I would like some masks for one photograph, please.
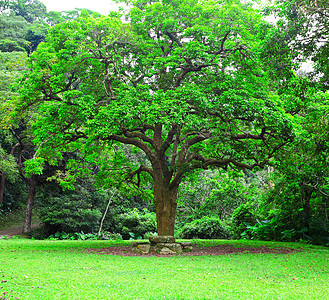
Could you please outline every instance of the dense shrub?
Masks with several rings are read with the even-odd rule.
[[[57,232],[65,232],[69,233],[80,232],[93,232],[97,231],[101,214],[98,210],[93,207],[89,199],[77,194],[73,194],[71,195],[63,195],[60,197],[50,197],[44,200],[42,204],[39,207],[39,214],[40,220],[44,225],[46,234],[53,234]]]
[[[295,213],[295,218],[291,220],[291,215],[284,211],[275,211],[274,213],[270,213],[267,220],[258,220],[252,225],[247,224],[245,231],[241,235],[242,238],[263,240],[273,240],[293,242],[301,240],[309,242],[314,244],[329,245],[329,222],[324,219],[316,219],[307,226],[303,226],[302,217],[299,213]]]
[[[246,229],[240,236],[243,238],[247,238],[263,240],[278,240],[279,234],[278,228],[280,225],[277,218],[273,218],[269,220],[255,220],[258,222],[254,225],[246,225]],[[286,235],[290,238],[291,238],[292,231],[286,231]]]
[[[191,239],[196,238],[207,239],[211,239],[228,238],[229,236],[222,222],[219,218],[215,217],[203,217],[200,219],[198,219],[184,225],[182,228],[178,230],[177,234],[180,238]]]
[[[232,231],[234,238],[240,238],[242,233],[246,232],[247,227],[250,226],[254,225],[256,223],[256,219],[254,215],[251,210],[251,205],[249,204],[242,204],[236,209],[234,211],[232,215],[231,231]]]
[[[118,216],[117,224],[116,228],[116,232],[120,233],[124,239],[128,239],[132,238],[135,239],[143,237],[147,233],[156,231],[156,215],[154,212],[150,212],[145,207],[143,210],[139,210],[136,208],[128,212],[122,214]]]

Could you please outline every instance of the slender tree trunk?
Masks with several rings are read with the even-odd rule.
[[[154,179],[154,200],[156,209],[157,225],[157,232],[159,236],[174,236],[175,216],[177,205],[177,199],[178,185],[170,189],[169,184],[166,184],[166,181],[162,179]]]
[[[115,194],[115,192],[114,190],[109,200],[104,213],[102,218],[100,224],[97,236],[97,238],[98,240],[102,229],[103,223],[108,211],[110,204],[111,203],[113,198]]]
[[[35,178],[35,176],[31,176],[28,180],[27,178],[29,189],[27,203],[26,209],[24,222],[23,227],[23,233],[27,233],[31,232],[31,226],[32,214],[34,198],[36,193],[36,188],[37,182]]]
[[[5,174],[3,171],[0,176],[0,206],[3,201],[4,194],[5,180]]]

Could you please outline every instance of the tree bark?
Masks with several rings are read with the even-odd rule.
[[[31,224],[32,216],[33,204],[36,192],[37,181],[34,175],[27,179],[27,180],[29,188],[27,203],[26,209],[24,222],[23,227],[23,233],[27,233],[31,232]]]
[[[154,184],[154,201],[156,209],[157,225],[157,230],[158,236],[174,236],[175,218],[176,211],[177,205],[177,199],[178,185],[174,187],[170,188],[168,183],[162,178],[158,178],[160,179],[155,179]]]
[[[0,176],[0,205],[2,204],[4,195],[5,179],[5,174],[3,171]]]

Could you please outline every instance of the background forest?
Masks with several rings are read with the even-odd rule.
[[[51,12],[38,0],[0,0],[0,226],[4,227],[12,215],[23,222],[23,232],[38,238],[94,238],[102,225],[101,237],[107,239],[130,239],[145,238],[159,231],[158,184],[156,172],[157,160],[152,161],[152,153],[157,153],[156,127],[159,122],[163,123],[161,138],[169,144],[158,159],[172,175],[171,183],[178,181],[175,201],[175,236],[183,238],[223,238],[298,241],[329,245],[329,167],[328,163],[329,95],[329,45],[328,34],[329,6],[326,1],[299,0],[266,2],[263,6],[236,1],[173,1],[127,1],[129,9],[111,12],[108,17],[86,10]],[[32,216],[42,223],[43,227],[31,232]],[[136,144],[132,139],[152,145],[155,149],[150,155],[142,144]],[[178,157],[188,147],[185,160]],[[112,116],[117,116],[123,123],[112,121]],[[154,141],[149,138],[154,131]],[[194,144],[194,139],[203,144]],[[71,69],[72,64],[80,67]]]

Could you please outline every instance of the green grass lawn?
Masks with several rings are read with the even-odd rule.
[[[115,242],[99,241],[37,241],[22,239],[12,239],[8,240],[0,240],[0,299],[29,299],[33,300],[62,299],[76,300],[83,299],[220,299],[329,299],[329,248],[307,246],[300,244],[286,244],[259,242],[242,242],[246,244],[303,247],[305,251],[288,254],[239,254],[215,256],[128,257],[82,253],[82,248],[98,248],[116,245]],[[224,243],[241,244],[241,241],[212,241],[207,244]]]

